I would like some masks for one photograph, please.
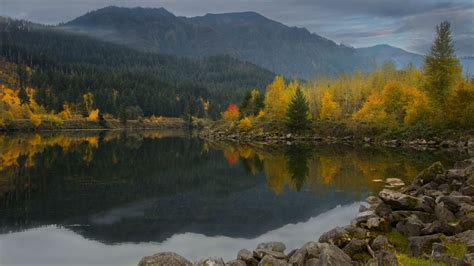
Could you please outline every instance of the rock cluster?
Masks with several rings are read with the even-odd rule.
[[[376,196],[370,196],[360,208],[359,213],[352,221],[350,225],[335,228],[321,235],[318,242],[310,241],[298,249],[285,253],[285,245],[279,242],[261,243],[252,251],[244,249],[239,251],[235,259],[225,263],[221,258],[210,258],[199,261],[195,265],[326,265],[398,265],[397,253],[404,253],[412,257],[426,258],[433,262],[440,262],[450,265],[474,265],[474,157],[456,164],[454,169],[447,170],[438,162],[421,172],[410,185],[402,187],[398,180],[389,180],[394,189],[384,189]],[[159,253],[152,256],[143,258],[138,265],[193,265],[193,264],[175,253]],[[393,238],[396,234],[399,239]],[[404,246],[399,242],[405,242]]]
[[[247,143],[259,143],[271,145],[281,145],[297,143],[303,143],[307,144],[314,143],[325,143],[329,144],[336,143],[361,143],[367,145],[376,144],[388,147],[411,147],[419,150],[440,149],[444,149],[462,151],[466,151],[470,154],[474,152],[474,136],[466,136],[455,139],[443,139],[439,138],[423,139],[391,139],[379,140],[369,137],[350,135],[337,137],[333,136],[323,136],[312,134],[300,134],[272,132],[233,132],[226,130],[213,130],[206,128],[199,132],[200,137],[207,140],[216,141],[225,141]]]

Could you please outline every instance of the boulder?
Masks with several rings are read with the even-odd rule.
[[[375,265],[386,266],[398,266],[398,262],[397,258],[394,253],[388,250],[382,250],[375,253],[375,255],[377,264]]]
[[[405,185],[405,184],[401,179],[397,178],[387,178],[385,181],[387,187],[393,187],[391,188],[401,187]]]
[[[277,259],[287,259],[287,257],[283,252],[275,251],[268,249],[257,249],[253,251],[253,256],[258,259],[261,259],[267,255]]]
[[[371,248],[375,251],[380,250],[384,250],[388,248],[389,247],[389,243],[387,237],[383,235],[379,235],[372,241]]]
[[[427,225],[421,230],[420,234],[423,235],[429,235],[438,233],[442,233],[446,235],[452,235],[456,232],[456,228],[452,225],[444,221],[441,221],[437,220]]]
[[[389,205],[388,205],[384,203],[380,203],[375,209],[375,213],[377,216],[387,218],[392,212],[392,210]]]
[[[441,242],[441,234],[434,234],[432,235],[420,236],[416,236],[408,237],[408,252],[410,256],[418,257],[424,254],[429,255],[431,254],[432,243]]]
[[[344,227],[345,229],[349,234],[351,238],[362,239],[364,239],[368,237],[369,233],[369,231],[365,229],[351,225],[347,225],[349,226]]]
[[[285,244],[281,242],[264,242],[266,243],[261,243],[257,245],[257,249],[267,249],[278,252],[284,252],[286,248]]]
[[[225,264],[222,258],[212,257],[204,259],[200,260],[197,265],[200,266],[225,266]]]
[[[344,253],[346,253],[350,257],[355,260],[363,261],[370,258],[370,254],[368,252],[367,245],[366,241],[357,239],[352,239],[343,249]]]
[[[352,265],[352,261],[350,257],[340,249],[336,246],[325,243],[318,243],[318,247],[320,251],[320,254],[319,261],[318,265],[337,266]]]
[[[453,214],[459,211],[462,205],[466,203],[472,205],[473,205],[471,197],[467,196],[453,196],[449,195],[451,196],[441,196],[436,199],[436,203],[438,204],[442,202],[446,208],[450,210]]]
[[[267,266],[267,265],[276,266],[287,266],[288,264],[286,260],[282,259],[278,259],[269,255],[265,255],[259,263],[258,265]]]
[[[421,203],[422,203],[420,199],[412,196],[391,190],[387,189],[383,189],[383,190],[379,192],[379,197],[394,210],[417,210],[421,209]]]
[[[392,217],[394,221],[399,221],[404,220],[413,215],[417,216],[423,223],[430,223],[434,221],[435,220],[435,216],[429,213],[420,211],[395,211],[393,212],[392,213]]]
[[[426,184],[432,181],[437,178],[437,175],[442,174],[443,174],[445,170],[441,162],[435,162],[430,166],[417,175],[412,183],[421,186]]]
[[[147,256],[141,259],[139,263],[137,264],[140,266],[159,266],[163,265],[182,266],[192,266],[193,264],[189,261],[187,260],[183,257],[173,252],[163,252],[161,253],[157,253],[151,256]]]
[[[333,244],[341,248],[342,247],[346,245],[351,239],[351,238],[348,232],[345,228],[341,227],[337,227],[321,235],[320,239],[319,237],[319,242]]]
[[[468,253],[470,254],[466,254],[459,262],[458,265],[461,266],[470,266],[474,265],[474,253]]]
[[[466,231],[472,229],[474,229],[474,213],[470,213],[462,217],[459,222],[460,231]]]
[[[406,236],[419,236],[424,226],[423,222],[416,216],[412,215],[408,217],[408,218],[397,223],[396,227],[397,231],[401,233]]]
[[[451,222],[455,220],[456,218],[452,212],[446,208],[445,207],[443,202],[440,203],[435,206],[435,215],[438,221],[449,222]]]
[[[290,265],[304,265],[308,253],[308,249],[310,249],[313,247],[317,246],[317,243],[312,241],[305,243],[302,247],[294,252],[293,253],[289,258],[289,261],[288,261]]]
[[[246,249],[243,249],[238,252],[237,259],[240,260],[244,261],[247,265],[253,266],[258,265],[258,261],[253,256],[253,252],[250,251]]]
[[[225,263],[225,266],[247,266],[246,262],[245,262],[241,260],[230,260],[232,261],[227,261],[229,262]]]
[[[368,222],[366,221],[370,218],[378,217],[377,216],[373,210],[368,210],[370,211],[361,212],[357,214],[356,218],[354,218],[351,222],[352,225],[357,226],[363,223]]]

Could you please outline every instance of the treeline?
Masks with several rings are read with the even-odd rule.
[[[232,104],[222,116],[229,121],[241,121],[232,124],[243,130],[249,130],[258,123],[267,122],[285,124],[288,131],[294,131],[311,129],[313,122],[322,123],[326,121],[344,124],[349,127],[356,128],[363,127],[375,129],[379,132],[400,131],[410,129],[474,129],[474,79],[463,77],[461,65],[456,57],[452,42],[450,24],[443,21],[437,28],[437,36],[421,70],[411,66],[398,71],[392,63],[387,63],[371,73],[362,73],[357,71],[351,75],[342,75],[335,79],[324,78],[303,84],[293,81],[287,85],[282,77],[278,76],[267,87],[264,99],[265,105],[248,112],[246,107],[255,97],[246,97],[239,111]]]
[[[226,56],[220,56],[197,60],[139,52],[128,48],[96,40],[92,38],[22,21],[5,19],[0,22],[0,56],[13,63],[26,66],[29,70],[27,75],[18,75],[21,85],[34,88],[34,99],[48,110],[56,112],[64,111],[64,104],[70,105],[71,109],[87,113],[84,95],[90,93],[93,98],[93,108],[117,117],[125,115],[131,111],[145,115],[181,116],[185,114],[196,116],[217,116],[227,104],[244,96],[245,88],[263,85],[271,80],[273,75],[269,72],[249,63],[244,63]]]

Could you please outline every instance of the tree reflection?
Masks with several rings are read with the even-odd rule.
[[[288,172],[295,187],[298,192],[305,183],[309,173],[308,161],[312,155],[312,151],[308,146],[302,145],[291,145],[286,151],[285,153]]]

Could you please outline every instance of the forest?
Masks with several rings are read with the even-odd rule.
[[[365,73],[357,71],[351,74],[341,75],[336,78],[321,78],[303,83],[296,81],[285,82],[284,77],[278,76],[267,86],[264,96],[257,90],[249,91],[240,105],[230,104],[222,117],[230,126],[243,132],[261,128],[269,124],[278,124],[289,132],[309,130],[327,123],[340,124],[350,128],[369,128],[376,132],[397,132],[410,130],[424,132],[431,130],[437,131],[444,129],[472,129],[474,125],[474,79],[462,75],[462,69],[454,50],[449,22],[444,22],[437,26],[437,36],[433,43],[430,53],[426,56],[423,68],[418,69],[412,65],[398,71],[390,61],[371,72]]]
[[[84,117],[107,115],[132,119],[143,116],[172,116],[177,117],[185,115],[200,116],[216,116],[227,103],[243,97],[246,88],[256,86],[262,87],[272,79],[273,74],[252,64],[239,61],[228,56],[216,56],[203,59],[189,59],[172,56],[145,53],[78,34],[68,33],[54,28],[17,20],[3,19],[0,22],[0,57],[2,61],[1,84],[3,84],[2,95],[10,97],[19,96],[14,101],[3,101],[3,105],[14,105],[18,102],[20,106],[3,106],[2,120],[7,120],[11,118],[31,118],[30,112],[37,115],[38,107],[43,108],[43,115],[73,112]],[[17,113],[14,109],[31,108],[24,113]],[[26,102],[29,106],[23,106]]]

